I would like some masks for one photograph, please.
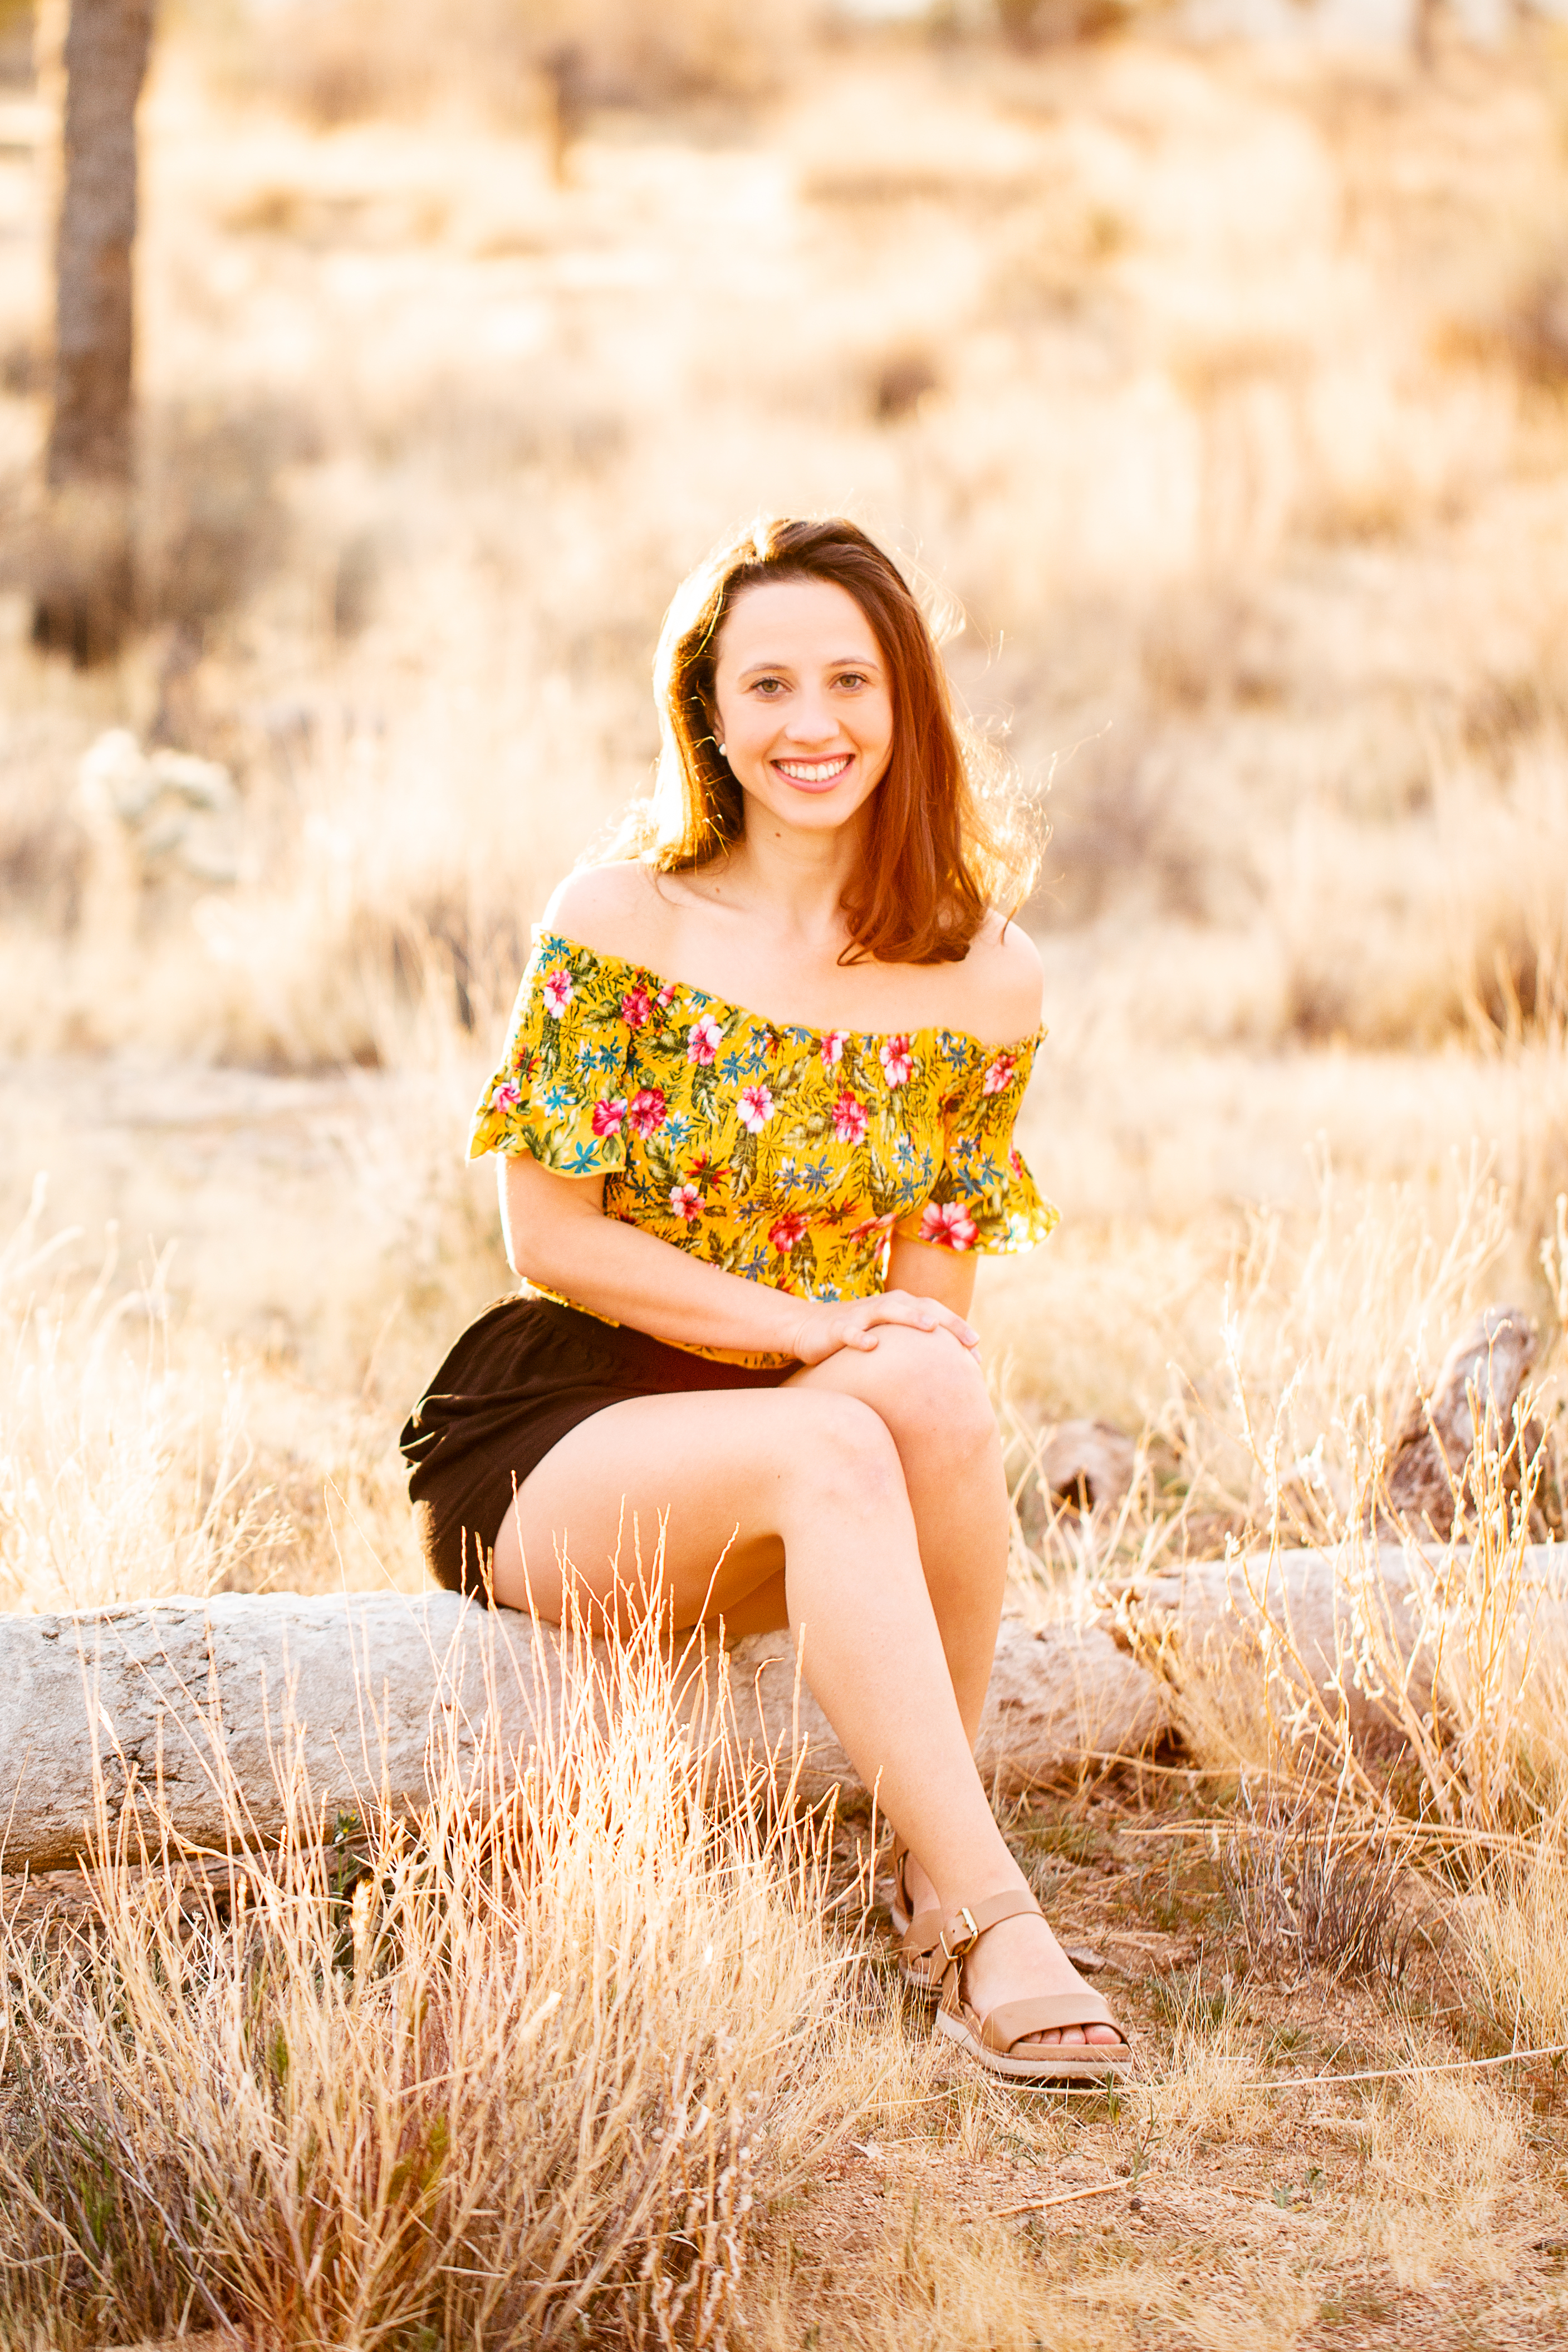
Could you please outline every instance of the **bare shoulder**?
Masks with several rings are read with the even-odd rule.
[[[637,860],[625,859],[575,868],[558,885],[544,910],[543,928],[595,952],[640,963],[656,962],[662,938],[662,919],[666,911],[653,870]]]
[[[993,912],[975,937],[963,964],[953,969],[961,980],[963,1028],[987,1041],[1010,1042],[1032,1035],[1040,1024],[1044,987],[1042,962],[1033,941],[1016,921],[1005,922]]]

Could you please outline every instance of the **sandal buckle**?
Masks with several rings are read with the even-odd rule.
[[[945,1960],[951,1964],[960,1959],[973,1950],[980,1933],[970,1909],[962,1906],[956,1916],[963,1922],[966,1932],[950,1944],[948,1928],[944,1926],[941,1937],[941,1948]]]

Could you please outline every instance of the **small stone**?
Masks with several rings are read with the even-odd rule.
[[[1062,1946],[1065,1955],[1083,1974],[1094,1974],[1104,1970],[1108,1965],[1106,1958],[1093,1948],[1083,1945],[1069,1944]]]
[[[1041,1451],[1040,1482],[1048,1501],[1084,1513],[1117,1510],[1134,1485],[1138,1458],[1133,1442],[1111,1425],[1097,1420],[1079,1419],[1058,1424],[1047,1433]]]

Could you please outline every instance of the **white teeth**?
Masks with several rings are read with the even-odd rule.
[[[832,760],[814,763],[781,761],[776,763],[784,773],[800,781],[816,782],[836,773],[849,764],[849,755],[841,755]]]

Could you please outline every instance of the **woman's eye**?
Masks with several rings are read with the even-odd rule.
[[[840,686],[857,689],[868,683],[865,675],[861,673],[848,672],[840,675],[837,682]]]
[[[763,678],[755,682],[754,690],[759,693],[773,698],[775,691],[783,691],[784,682],[776,678]]]

